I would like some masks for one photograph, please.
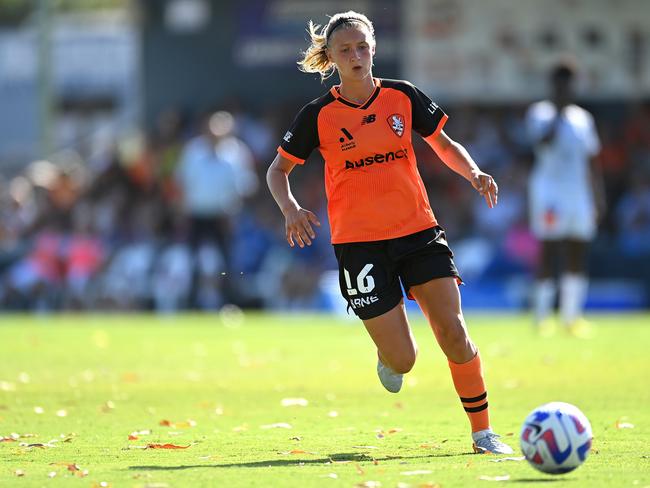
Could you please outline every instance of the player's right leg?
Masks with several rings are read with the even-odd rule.
[[[414,365],[417,353],[417,347],[408,323],[403,300],[391,310],[377,317],[363,320],[366,329],[377,347],[378,355],[377,373],[382,384],[389,392],[396,393],[401,389],[404,374],[409,372]]]
[[[378,355],[377,373],[383,386],[389,391],[395,393],[401,389],[403,374],[411,369],[415,360],[416,348],[408,323],[402,297],[402,291],[395,265],[387,252],[385,243],[377,242],[335,244],[334,248],[339,266],[339,283],[343,297],[347,300],[349,308],[361,319],[377,347]]]
[[[540,239],[540,258],[536,274],[536,279],[533,290],[532,304],[534,323],[539,333],[543,335],[549,335],[553,333],[554,329],[554,324],[551,318],[557,292],[557,288],[554,276],[554,270],[560,255],[561,244],[559,240]]]

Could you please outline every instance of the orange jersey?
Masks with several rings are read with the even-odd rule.
[[[332,243],[375,241],[405,236],[436,225],[437,221],[431,209],[425,187],[418,170],[412,143],[412,129],[426,138],[440,131],[447,120],[447,115],[421,91],[407,81],[376,79],[376,87],[369,99],[361,105],[342,98],[335,86],[326,94],[306,105],[298,114],[278,150],[279,154],[298,164],[303,164],[314,148],[318,148],[325,160],[325,182],[332,239]]]

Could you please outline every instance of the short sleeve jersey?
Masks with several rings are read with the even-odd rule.
[[[278,149],[279,154],[297,164],[303,164],[315,148],[320,151],[325,162],[325,182],[332,243],[377,241],[405,236],[433,226],[437,223],[418,169],[412,143],[412,129],[425,138],[436,134],[443,128],[448,116],[419,89],[407,81],[375,79],[375,90],[364,104],[354,103],[342,97],[336,86],[324,95],[303,107],[296,117]]]

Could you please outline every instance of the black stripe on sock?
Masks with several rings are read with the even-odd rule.
[[[487,391],[486,391],[479,396],[467,398],[463,397],[460,397],[461,402],[466,403],[472,403],[476,402],[481,401],[487,398]]]
[[[477,407],[464,407],[464,410],[469,413],[474,413],[479,412],[488,408],[488,402],[485,402],[484,404]]]

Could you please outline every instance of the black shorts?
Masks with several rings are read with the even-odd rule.
[[[453,254],[447,243],[444,231],[439,225],[413,234],[397,238],[379,241],[333,244],[339,267],[339,281],[342,295],[358,317],[364,320],[379,316],[395,307],[403,298],[402,285],[407,294],[411,286],[425,283],[435,278],[455,277],[460,281],[459,275],[453,260]]]

